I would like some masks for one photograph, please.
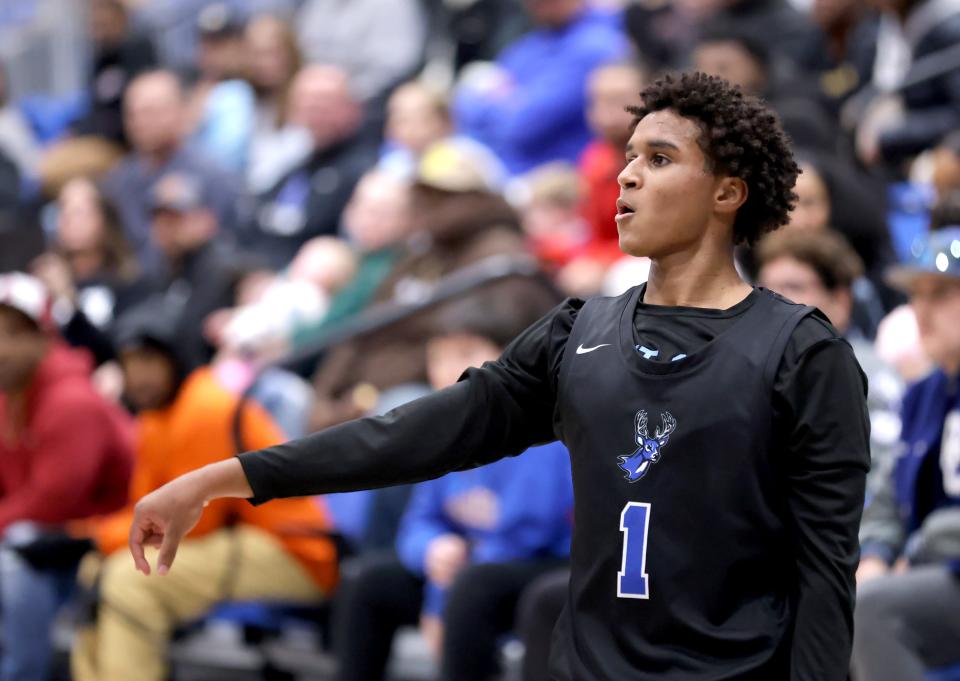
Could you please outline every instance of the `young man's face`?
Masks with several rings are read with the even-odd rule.
[[[960,310],[960,279],[931,275],[917,276],[910,287],[910,303],[915,313],[922,344],[929,357],[940,366],[955,371],[960,367]]]
[[[765,288],[779,293],[797,303],[814,306],[821,310],[841,333],[845,332],[849,325],[852,306],[852,297],[849,289],[838,289],[832,292],[824,285],[814,268],[805,263],[790,257],[779,257],[764,264],[758,274],[758,283]]]
[[[30,380],[45,352],[46,346],[42,332],[20,312],[5,305],[0,305],[0,393],[24,387]]]
[[[690,247],[701,240],[716,208],[716,195],[724,178],[714,175],[708,170],[705,156],[698,143],[701,130],[696,123],[669,110],[663,110],[646,115],[638,124],[628,142],[626,155],[627,165],[617,178],[621,188],[617,219],[620,247],[623,252],[634,256],[655,258],[667,256]]]
[[[173,399],[176,386],[176,368],[171,358],[159,350],[146,347],[133,347],[120,351],[120,361],[124,376],[125,395],[137,411],[160,409],[169,404]]]

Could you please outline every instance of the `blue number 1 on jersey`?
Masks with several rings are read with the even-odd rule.
[[[647,537],[651,507],[650,503],[628,502],[621,513],[620,529],[624,534],[622,562],[621,570],[618,574],[617,597],[622,598],[649,599],[648,583],[648,576],[645,571],[646,565]]]

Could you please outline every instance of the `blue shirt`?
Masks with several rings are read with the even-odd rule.
[[[519,457],[509,457],[477,469],[454,473],[417,485],[403,518],[397,540],[397,550],[405,566],[418,575],[424,574],[426,552],[430,543],[439,536],[452,533],[463,537],[470,546],[470,563],[490,563],[565,556],[569,554],[573,492],[569,456],[565,446],[558,441],[545,445],[531,448]],[[438,613],[442,602],[442,592],[428,584],[425,611]]]
[[[622,15],[598,10],[586,10],[563,28],[542,28],[531,31],[504,50],[496,61],[512,81],[511,87],[502,92],[488,93],[464,88],[454,101],[454,115],[461,131],[487,145],[499,156],[512,174],[522,173],[546,162],[561,160],[575,163],[592,137],[585,118],[587,77],[596,67],[625,57],[628,52],[628,43],[622,28]]]

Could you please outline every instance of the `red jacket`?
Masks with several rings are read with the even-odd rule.
[[[617,178],[625,163],[623,149],[617,149],[604,140],[596,140],[584,150],[579,163],[579,172],[586,188],[582,212],[591,229],[591,241],[587,256],[610,263],[623,256],[618,244],[619,238],[615,218],[617,211],[616,204],[620,190]]]
[[[0,533],[13,522],[28,520],[54,525],[112,511],[123,506],[126,500],[132,465],[133,437],[131,420],[122,410],[96,393],[90,380],[91,364],[87,354],[57,343],[53,345],[37,369],[27,394],[25,423],[13,423],[6,395],[0,393]]]

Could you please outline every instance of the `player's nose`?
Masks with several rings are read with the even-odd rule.
[[[621,189],[630,189],[639,187],[642,183],[642,178],[637,166],[636,161],[631,161],[625,165],[623,169],[619,174],[617,178],[618,183]]]

